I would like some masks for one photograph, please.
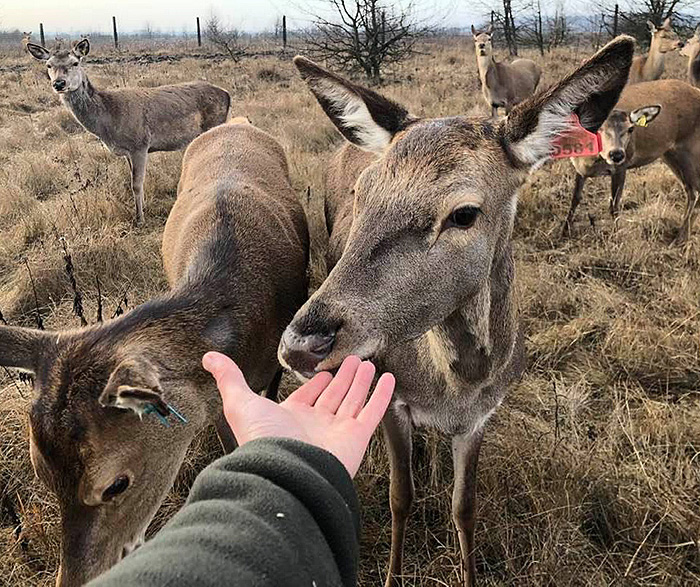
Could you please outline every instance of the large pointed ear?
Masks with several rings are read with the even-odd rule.
[[[604,122],[615,105],[627,81],[634,50],[634,40],[627,36],[621,36],[611,42],[562,81],[543,92],[532,97],[515,107],[500,127],[502,143],[514,164],[519,167],[533,167],[542,163],[550,156],[555,138],[572,127],[572,113],[577,115],[583,127],[592,132],[596,132]]]
[[[475,28],[473,24],[471,26],[471,30],[473,37],[476,37],[478,35],[478,31]]]
[[[492,35],[494,28],[493,24],[489,24],[489,25],[485,32],[486,32],[487,35]]]
[[[652,34],[656,32],[657,29],[655,25],[651,20],[647,20],[646,23],[649,29]]]
[[[27,372],[35,373],[41,358],[48,348],[52,337],[44,331],[17,327],[0,326],[0,366],[20,369]]]
[[[43,46],[32,43],[27,43],[26,48],[30,55],[36,59],[42,61],[47,61],[50,57],[50,52]]]
[[[630,112],[629,117],[630,122],[636,126],[645,127],[655,119],[661,111],[662,107],[661,105],[648,105],[634,110]]]
[[[700,39],[700,24],[698,24],[695,29],[694,34],[695,37]]]
[[[118,365],[112,373],[105,388],[98,399],[99,404],[104,407],[113,407],[133,411],[140,417],[154,409],[163,416],[167,417],[169,413],[167,405],[163,399],[158,370],[156,366],[143,357],[125,359]]]
[[[402,130],[414,120],[403,107],[371,90],[351,82],[325,69],[304,57],[298,56],[293,59],[295,65],[327,115],[347,140],[364,150],[381,153],[390,143],[395,134]]]
[[[669,17],[664,20],[664,21],[661,28],[662,28],[668,31],[672,29],[671,18]]]
[[[76,57],[80,58],[84,57],[88,55],[90,50],[90,44],[88,38],[83,38],[83,39],[75,43],[72,48],[72,52]]]

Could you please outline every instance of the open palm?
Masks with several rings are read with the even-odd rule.
[[[352,477],[357,472],[372,434],[380,422],[390,402],[395,384],[394,377],[386,372],[381,376],[369,401],[365,403],[376,372],[372,362],[360,360],[357,356],[347,357],[334,377],[328,372],[320,373],[296,390],[283,402],[278,404],[256,394],[249,388],[242,373],[235,363],[223,354],[210,352],[203,357],[203,367],[215,377],[222,399],[225,416],[240,445],[261,437],[281,437],[292,438],[318,446],[330,452],[340,460]]]

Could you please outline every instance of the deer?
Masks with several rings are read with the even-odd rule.
[[[335,160],[348,162],[346,176],[331,186],[329,212],[335,212],[334,233],[336,261],[325,281],[297,313],[282,337],[278,351],[281,364],[305,379],[322,370],[335,370],[350,353],[374,361],[379,370],[394,373],[398,385],[382,426],[390,467],[390,506],[392,514],[392,536],[387,587],[402,585],[403,548],[407,523],[415,492],[412,469],[412,427],[432,427],[451,437],[455,477],[452,504],[463,564],[463,584],[476,584],[475,510],[477,465],[485,425],[525,367],[523,336],[514,299],[514,269],[512,238],[518,191],[532,171],[544,163],[553,152],[555,138],[572,127],[572,114],[577,114],[584,128],[594,132],[604,123],[626,83],[635,45],[631,37],[618,37],[559,83],[515,106],[505,119],[456,117],[420,118],[395,102],[297,55],[294,63],[327,116],[350,145]],[[361,168],[359,150],[374,154]],[[335,190],[343,184],[353,189]]]
[[[646,21],[651,34],[651,42],[648,54],[635,57],[630,73],[629,80],[629,84],[633,84],[660,79],[664,72],[665,64],[666,54],[683,47],[683,43],[679,38],[677,34],[672,27],[670,18],[666,18],[661,27],[657,28],[652,21]]]
[[[28,52],[27,46],[31,41],[31,37],[32,33],[31,31],[29,32],[23,32],[22,35],[21,41],[22,47],[24,52]]]
[[[684,244],[689,237],[694,221],[694,212],[700,186],[700,131],[697,127],[700,122],[700,91],[683,81],[670,79],[649,82],[628,86],[622,93],[620,100],[600,130],[602,149],[599,157],[584,157],[571,159],[576,171],[575,185],[570,209],[563,227],[563,236],[568,236],[574,220],[576,209],[582,199],[583,188],[587,178],[609,174],[611,178],[610,214],[614,220],[618,219],[627,170],[646,166],[661,158],[683,185],[687,198],[686,210],[678,233],[675,239],[676,244]]]
[[[479,74],[482,86],[482,92],[488,106],[491,107],[492,117],[497,117],[499,107],[505,108],[506,115],[510,113],[513,107],[533,94],[538,86],[541,75],[541,68],[533,61],[529,59],[516,59],[511,63],[497,62],[493,54],[492,39],[493,28],[491,24],[485,31],[479,32],[471,25]]]
[[[203,353],[216,349],[234,358],[255,390],[267,389],[273,399],[282,373],[277,360],[277,346],[284,328],[307,297],[308,234],[305,213],[290,182],[287,160],[281,146],[273,137],[244,120],[236,119],[200,135],[185,151],[177,198],[163,233],[162,254],[170,291],[111,321],[82,329],[50,332],[20,327],[0,326],[0,365],[33,373],[34,391],[30,414],[30,458],[37,475],[55,494],[60,505],[62,542],[58,587],[80,586],[112,566],[143,542],[144,534],[174,480],[194,435],[213,422],[226,453],[236,447],[235,438],[224,420],[217,387],[200,365]]]
[[[695,30],[693,36],[688,39],[679,54],[688,58],[688,65],[687,70],[688,82],[695,87],[700,87],[700,25],[698,25]]]
[[[131,173],[131,184],[136,210],[136,225],[142,225],[144,221],[144,184],[148,153],[181,150],[202,133],[226,121],[230,105],[230,95],[223,89],[209,83],[200,81],[148,88],[128,88],[113,90],[100,90],[91,83],[83,66],[83,60],[90,52],[89,39],[82,39],[67,50],[60,43],[52,50],[29,42],[26,49],[36,59],[46,63],[52,88],[63,104],[86,130],[99,138],[113,154],[126,157]]]

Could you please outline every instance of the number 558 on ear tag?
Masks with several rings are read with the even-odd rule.
[[[555,159],[564,158],[590,156],[596,156],[602,151],[602,143],[600,135],[589,131],[582,127],[578,117],[572,113],[570,128],[555,138],[552,143],[553,148],[551,157]]]

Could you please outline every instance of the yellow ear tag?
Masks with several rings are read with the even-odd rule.
[[[637,120],[636,125],[642,127],[646,127],[648,126],[647,119],[645,115],[643,115]]]

